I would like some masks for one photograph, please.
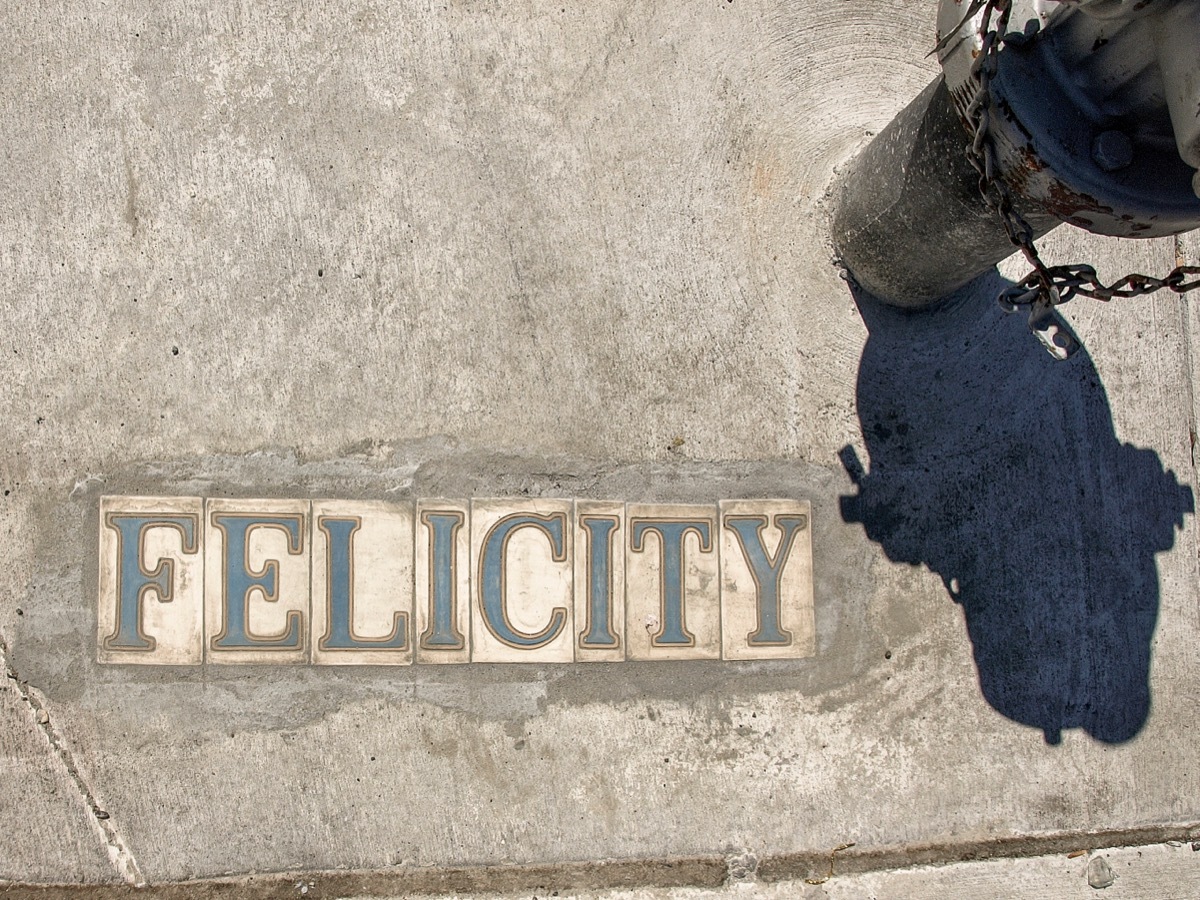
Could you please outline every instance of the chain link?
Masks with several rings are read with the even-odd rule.
[[[1200,288],[1200,266],[1179,266],[1163,279],[1132,273],[1106,286],[1098,278],[1094,267],[1084,264],[1049,266],[1042,259],[1036,246],[1032,227],[1014,208],[1012,196],[1003,180],[998,177],[999,164],[990,126],[992,111],[991,83],[997,71],[1000,48],[1008,31],[1012,0],[974,0],[968,18],[981,8],[983,12],[979,32],[982,47],[971,68],[978,86],[966,113],[972,136],[966,150],[967,157],[979,176],[979,190],[985,201],[998,215],[1010,240],[1034,268],[1026,277],[1003,292],[1000,299],[1006,309],[1013,310],[1023,307],[1050,309],[1080,295],[1103,301],[1145,295],[1164,289],[1180,294]]]

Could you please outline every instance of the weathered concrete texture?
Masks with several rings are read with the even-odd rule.
[[[1190,823],[1200,819],[1199,701],[1193,689],[1198,641],[1190,304],[1162,296],[1112,308],[1068,307],[1088,351],[1061,367],[991,301],[1000,277],[976,285],[936,317],[915,318],[855,301],[831,262],[823,197],[837,167],[931,79],[932,14],[927,3],[735,1],[676,7],[662,4],[408,3],[23,4],[3,13],[11,52],[0,65],[6,176],[0,183],[5,448],[0,454],[0,626],[18,674],[40,693],[73,761],[141,875],[152,881],[256,871],[719,855],[733,845],[766,855],[1052,832]],[[138,670],[95,663],[96,529],[100,494],[322,497],[543,496],[679,502],[785,495],[813,502],[818,655],[793,662],[357,670],[267,667]],[[13,844],[0,879],[111,878],[82,867],[68,838]],[[1048,249],[1122,268],[1169,269],[1174,242],[1124,243],[1071,234],[1047,240]],[[17,809],[20,779],[0,780],[0,810]]]
[[[1020,860],[1003,859],[855,875],[834,876],[817,884],[799,880],[772,884],[733,882],[716,889],[676,889],[667,888],[581,893],[558,893],[560,900],[770,900],[863,900],[940,900],[949,896],[962,900],[1095,900],[1189,900],[1197,896],[1196,885],[1200,877],[1200,855],[1190,845],[1180,842],[1146,847],[1079,851]]]
[[[23,697],[21,687],[2,671],[7,662],[0,652],[0,785],[0,814],[3,818],[3,837],[0,841],[0,880],[106,883],[119,879],[110,859],[104,836],[61,757],[55,753],[45,733],[50,723]]]
[[[957,864],[941,868],[924,867],[908,871],[881,873],[837,879],[822,886],[781,885],[753,892],[763,897],[795,897],[816,900],[852,900],[863,897],[929,900],[951,896],[965,900],[1067,900],[1102,897],[1106,900],[1186,900],[1195,896],[1200,860],[1190,845],[1180,844],[1144,848],[1095,851],[1077,855],[1054,855],[1024,861],[1004,860]],[[1112,880],[1101,875],[1107,867]]]
[[[1178,842],[1136,848],[1088,849],[1024,859],[1000,859],[854,875],[822,874],[809,879],[765,884],[752,879],[733,880],[718,888],[655,888],[582,893],[558,892],[559,900],[794,900],[942,900],[948,896],[964,900],[1093,900],[1191,900],[1197,895],[1196,884],[1200,877],[1200,856],[1189,843]],[[547,891],[534,892],[530,896],[547,896]]]
[[[0,889],[10,900],[65,900],[76,896],[100,900],[187,900],[219,897],[231,900],[273,900],[300,896],[314,900],[393,900],[416,897],[539,897],[569,900],[723,900],[727,898],[801,898],[823,900],[871,898],[903,900],[952,896],[973,900],[1091,898],[1099,896],[1141,900],[1192,900],[1195,896],[1200,844],[1186,839],[1108,848],[1095,845],[1095,835],[1078,835],[1074,842],[1060,842],[1055,852],[1013,857],[984,855],[936,865],[920,864],[859,868],[864,859],[848,860],[848,851],[814,858],[808,876],[785,879],[763,877],[762,861],[747,850],[732,850],[723,858],[608,863],[558,867],[488,867],[481,869],[415,869],[366,872],[279,873],[143,886],[8,885]]]
[[[1197,355],[1199,349],[1194,337],[1200,334],[1200,288],[1182,296],[1182,302],[1186,311],[1185,321],[1189,340],[1191,376],[1194,384],[1195,375],[1200,365],[1200,359]],[[1175,263],[1193,266],[1200,266],[1200,231],[1196,231],[1177,237]],[[1200,399],[1193,388],[1191,416],[1193,424],[1191,440],[1194,454],[1197,430],[1195,423],[1200,420]]]
[[[613,3],[572,10],[531,4],[317,4],[306,7],[226,2],[205,8],[126,2],[101,11],[71,4],[6,14],[18,52],[8,64],[5,111],[16,178],[6,188],[6,263],[14,269],[12,335],[37,333],[40,344],[8,347],[21,372],[13,392],[46,408],[13,421],[13,442],[33,459],[52,453],[70,429],[78,460],[176,457],[276,445],[326,457],[361,439],[447,434],[491,448],[561,449],[620,460],[663,455],[677,435],[696,458],[757,458],[811,443],[810,435],[764,433],[755,410],[771,405],[814,419],[837,367],[822,365],[823,380],[804,383],[792,363],[797,332],[818,360],[855,355],[862,331],[844,303],[840,315],[814,323],[795,300],[836,284],[810,221],[834,163],[855,149],[865,122],[891,114],[876,72],[855,72],[833,47],[848,27],[893,31],[905,10],[832,16],[814,2],[789,12],[747,4],[712,4],[705,12]],[[846,91],[873,90],[869,104],[852,112],[823,86],[847,75]],[[931,72],[926,62],[884,76],[900,97]],[[828,445],[851,436],[845,407],[841,432],[821,429]],[[51,410],[53,397],[79,397]],[[68,317],[71,329],[43,327]]]

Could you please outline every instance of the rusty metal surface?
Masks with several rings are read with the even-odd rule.
[[[1094,232],[1125,237],[1161,237],[1200,227],[1200,201],[1193,189],[1194,167],[1200,155],[1182,156],[1175,136],[1183,127],[1168,107],[1163,70],[1195,65],[1194,57],[1163,66],[1159,43],[1164,27],[1178,29],[1192,20],[1194,6],[1166,0],[1126,3],[1110,0],[1070,3],[1053,0],[1019,0],[1005,4],[945,0],[939,14],[939,55],[955,105],[968,128],[977,91],[978,58],[984,51],[980,27],[985,10],[1008,8],[991,89],[989,125],[998,169],[1019,205],[1034,205],[1059,219]],[[1106,135],[1129,142],[1129,163],[1115,166],[1110,156],[1097,158],[1096,141]],[[1186,89],[1177,85],[1171,96],[1181,95]]]

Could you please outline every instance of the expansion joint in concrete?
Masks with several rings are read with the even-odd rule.
[[[8,643],[0,633],[0,667],[8,681],[12,683],[22,703],[28,710],[35,724],[48,744],[52,758],[63,768],[74,787],[80,800],[86,808],[89,823],[106,848],[110,861],[119,877],[130,885],[144,885],[144,879],[134,856],[120,834],[112,818],[99,804],[94,792],[80,772],[67,744],[44,704],[22,679],[11,664]]]
[[[1186,383],[1187,401],[1186,405],[1188,426],[1191,470],[1189,474],[1189,482],[1194,486],[1200,487],[1200,472],[1197,468],[1197,445],[1200,441],[1195,392],[1196,367],[1193,340],[1191,312],[1187,304],[1191,302],[1187,293],[1177,295],[1182,308],[1179,317],[1184,347],[1183,358],[1187,371]],[[1189,257],[1183,235],[1174,235],[1174,265],[1180,267],[1189,264]],[[1200,563],[1200,535],[1197,535],[1196,553],[1192,556],[1195,562]]]
[[[297,896],[299,887],[309,900],[340,897],[494,896],[502,894],[684,888],[709,889],[758,883],[798,882],[817,886],[840,877],[995,859],[1018,859],[1063,854],[1073,858],[1111,848],[1190,843],[1200,850],[1200,822],[1087,832],[1074,831],[868,848],[849,841],[826,849],[762,856],[746,848],[729,849],[725,855],[534,864],[396,868],[382,870],[292,871],[141,885],[68,885],[0,884],[0,900],[131,900],[177,900],[220,897],[224,900],[269,900]]]

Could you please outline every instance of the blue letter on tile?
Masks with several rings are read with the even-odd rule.
[[[104,650],[153,651],[156,642],[142,631],[142,603],[148,593],[157,591],[159,602],[172,602],[173,596],[174,561],[163,558],[153,571],[147,571],[144,564],[144,540],[146,532],[151,528],[166,527],[178,530],[182,536],[182,553],[193,554],[198,550],[196,541],[198,524],[196,516],[171,516],[153,517],[109,514],[106,524],[118,531],[118,556],[116,576],[118,604],[117,631],[103,640]]]
[[[395,612],[393,628],[389,636],[371,639],[358,638],[353,632],[354,561],[353,550],[354,533],[361,527],[361,519],[320,516],[316,525],[327,535],[328,549],[326,599],[328,616],[326,634],[319,639],[318,646],[322,650],[383,649],[403,649],[407,643],[407,613],[399,611]]]
[[[765,516],[727,516],[724,523],[736,536],[756,585],[758,601],[758,628],[747,637],[750,646],[786,646],[791,644],[792,635],[780,628],[781,607],[780,580],[787,563],[797,532],[807,526],[807,516],[776,515],[773,524],[782,531],[782,537],[774,559],[769,557],[762,539],[767,520]]]
[[[300,630],[302,614],[295,610],[288,612],[285,632],[273,637],[255,636],[248,629],[248,615],[249,595],[252,589],[260,588],[268,602],[278,601],[277,590],[278,560],[268,560],[260,572],[251,571],[247,554],[249,533],[258,528],[275,528],[285,531],[288,536],[288,555],[300,555],[303,548],[303,517],[299,515],[273,516],[219,514],[213,516],[213,524],[222,531],[224,540],[224,603],[222,631],[212,641],[212,649],[298,649],[303,645]]]
[[[589,557],[587,570],[588,576],[588,631],[580,640],[580,648],[615,648],[619,642],[612,631],[612,543],[613,533],[619,523],[618,519],[609,517],[585,516],[579,521],[588,532]]]
[[[421,522],[430,528],[429,567],[430,603],[429,628],[421,635],[421,647],[431,649],[463,649],[465,645],[464,637],[456,627],[457,595],[457,534],[464,522],[463,514],[456,511],[422,511]]]
[[[497,639],[510,646],[528,649],[540,647],[553,641],[565,627],[567,612],[564,608],[554,608],[549,623],[539,632],[532,634],[517,631],[508,619],[506,589],[506,551],[508,541],[514,531],[524,527],[533,527],[545,533],[550,540],[553,560],[559,563],[566,560],[565,538],[566,516],[560,512],[549,516],[518,514],[507,517],[496,523],[484,539],[479,569],[480,575],[481,607],[485,624]]]
[[[662,620],[660,629],[652,638],[652,646],[693,646],[696,638],[687,630],[684,609],[684,590],[683,567],[685,552],[684,543],[689,532],[697,536],[701,552],[712,552],[711,521],[706,519],[684,520],[636,519],[631,524],[631,544],[633,552],[643,552],[646,532],[655,532],[658,536],[661,549],[661,600]]]

